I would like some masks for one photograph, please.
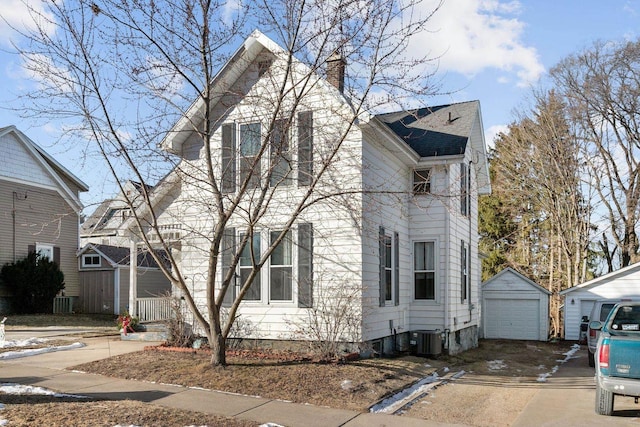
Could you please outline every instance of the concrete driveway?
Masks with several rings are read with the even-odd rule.
[[[537,392],[516,420],[513,426],[640,426],[640,405],[635,404],[633,398],[616,396],[614,404],[614,415],[609,417],[598,415],[594,411],[595,397],[594,368],[588,367],[586,346],[576,353],[576,357],[563,364],[560,368]]]

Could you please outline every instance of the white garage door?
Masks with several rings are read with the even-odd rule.
[[[485,338],[504,339],[538,340],[540,335],[539,300],[497,299],[486,298],[483,313],[485,317]]]

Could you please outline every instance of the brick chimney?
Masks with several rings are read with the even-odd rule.
[[[335,87],[343,94],[344,88],[345,72],[346,64],[346,60],[336,51],[327,59],[326,63],[327,81]]]

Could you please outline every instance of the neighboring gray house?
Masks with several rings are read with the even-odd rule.
[[[632,297],[635,298],[640,298],[640,262],[615,271],[562,291],[561,290],[560,295],[564,296],[564,338],[567,340],[579,340],[579,333],[580,323],[583,316],[589,316],[595,301],[599,299]]]
[[[510,339],[547,341],[549,334],[549,297],[551,293],[516,271],[510,268],[506,268],[482,284],[482,323],[483,337],[491,339]]]
[[[79,246],[79,226],[82,207],[78,193],[89,191],[87,186],[14,126],[0,128],[0,266],[26,257],[29,252],[36,251],[58,263],[65,277],[64,297],[56,300],[59,305],[56,310],[70,311],[79,294],[79,284],[76,253]],[[12,292],[0,284],[0,311],[7,312]]]
[[[86,313],[121,314],[129,308],[130,293],[130,249],[106,245],[92,244],[86,244],[78,253],[78,259],[80,275],[80,287],[78,311]],[[139,251],[137,258],[137,293],[136,298],[141,299],[165,296],[171,292],[171,285],[153,258],[148,252]]]

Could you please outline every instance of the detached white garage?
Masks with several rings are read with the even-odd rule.
[[[596,300],[601,299],[640,298],[640,263],[634,264],[560,292],[560,295],[564,296],[564,336],[565,340],[579,340],[579,329],[582,316],[589,316],[592,308]]]
[[[547,341],[549,332],[549,298],[550,292],[536,284],[511,268],[507,268],[482,284],[482,334],[484,338],[493,339],[507,339]]]

